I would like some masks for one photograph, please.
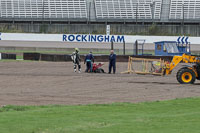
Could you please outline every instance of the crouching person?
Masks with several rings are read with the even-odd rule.
[[[78,65],[78,72],[81,73],[81,61],[80,57],[79,50],[78,48],[75,48],[75,52],[72,53],[71,58],[74,64],[74,72],[76,72],[77,71],[77,67]]]
[[[91,51],[88,55],[87,54],[85,58],[84,65],[86,62],[86,68],[85,72],[92,72],[92,61],[94,64],[94,56],[93,56]]]

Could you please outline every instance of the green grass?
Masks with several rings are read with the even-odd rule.
[[[107,105],[91,105],[69,106],[54,105],[44,106],[13,106],[9,105],[2,108],[0,108],[0,132],[5,133],[200,133],[200,98],[189,98],[187,99],[180,99],[169,101],[158,102],[144,103],[135,104],[127,103],[118,103]]]
[[[18,60],[23,59],[23,56],[21,56],[17,55],[16,58]]]

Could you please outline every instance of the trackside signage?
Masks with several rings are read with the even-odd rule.
[[[63,35],[63,41],[72,42],[119,42],[117,43],[125,42],[125,37],[123,36],[117,35],[119,36],[109,35]]]
[[[180,43],[186,43],[190,42],[192,44],[200,44],[200,37],[191,37],[167,36],[149,36],[129,35],[101,35],[81,34],[44,34],[24,33],[0,33],[0,41],[7,41],[5,40],[12,41],[41,41],[61,42],[81,42],[79,43],[86,42],[107,43],[109,44],[111,42],[119,43],[119,44],[124,42],[133,44],[136,40],[140,39],[144,39],[146,43],[152,43],[160,41],[176,41]]]

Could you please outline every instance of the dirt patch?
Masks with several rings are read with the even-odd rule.
[[[101,74],[73,73],[73,64],[71,63],[38,62],[0,62],[0,105],[5,105],[9,104],[18,105],[36,105],[59,104],[68,104],[72,105],[76,104],[98,104],[118,102],[137,102],[152,101],[172,99],[179,98],[200,96],[200,83],[198,80],[195,85],[181,85],[177,82],[176,77],[176,71],[171,75],[166,77],[137,75],[119,74],[127,69],[127,63],[117,63],[117,69],[118,73],[114,75],[105,74]],[[108,65],[106,62],[104,68],[107,72]],[[83,70],[86,68],[82,64]]]

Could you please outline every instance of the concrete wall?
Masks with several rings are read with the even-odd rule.
[[[32,53],[25,53],[23,54],[24,60],[29,60],[42,61],[46,61],[63,62],[69,62],[73,61],[71,59],[71,55],[49,54]],[[173,57],[171,56],[133,56],[139,58],[156,59],[162,59],[166,61],[171,61]],[[94,55],[95,61],[96,62],[108,62],[109,60],[109,56],[107,55]],[[117,55],[117,62],[128,62],[129,56],[131,55]],[[82,61],[84,61],[85,57],[85,55],[82,55],[80,56]]]
[[[12,54],[8,53],[10,54],[6,53],[0,53],[0,60],[3,59],[9,59],[16,60],[16,54]]]
[[[95,34],[105,34],[106,32],[106,25],[104,24],[42,24],[14,23],[13,24],[9,23],[1,23],[0,26],[0,32],[14,32],[43,33],[56,33],[75,34],[79,33],[84,34],[90,34],[88,33]],[[111,34],[118,34],[116,35],[122,34],[126,34],[153,35],[183,35],[200,36],[200,25],[187,25],[183,26],[179,25],[143,25],[123,24],[111,24]]]

